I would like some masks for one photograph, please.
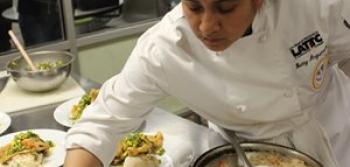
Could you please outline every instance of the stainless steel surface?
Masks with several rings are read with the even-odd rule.
[[[140,34],[152,26],[159,22],[159,18],[155,18],[157,19],[151,19],[146,21],[142,21],[135,23],[127,23],[122,19],[117,19],[113,20],[109,23],[107,24],[112,24],[109,26],[114,28],[110,28],[102,30],[96,33],[92,33],[87,35],[80,36],[77,40],[77,45],[78,47],[82,47],[110,40],[113,40],[124,37],[137,34]],[[112,27],[115,26],[117,27]]]
[[[135,22],[143,20],[155,18],[159,17],[163,15],[170,9],[170,5],[168,1],[164,0],[150,0],[146,1],[134,0],[125,0],[123,8],[123,13],[124,11],[123,18],[128,22]]]
[[[77,36],[75,30],[73,8],[72,0],[62,0],[62,6],[64,21],[64,26],[66,38],[65,38],[70,44],[69,50],[75,57],[73,57],[77,60],[73,62],[72,69],[72,73],[75,73],[80,74],[79,61],[78,53],[77,40]]]
[[[1,75],[0,73],[0,94],[4,88],[7,84],[9,77],[9,75]]]
[[[62,130],[67,132],[68,128],[63,126],[56,122],[53,116],[53,113],[55,109],[60,103],[56,103],[58,104],[54,104],[50,105],[23,111],[11,113],[8,113],[10,116],[12,120],[10,127],[3,135],[14,132],[30,129],[36,129],[40,128],[47,129],[57,129]]]
[[[19,87],[25,90],[32,91],[36,92],[47,91],[57,88],[66,80],[69,75],[71,71],[71,65],[74,59],[73,55],[68,52],[56,51],[40,51],[38,52],[30,53],[30,56],[34,64],[45,62],[49,62],[53,63],[57,61],[62,61],[63,65],[57,67],[49,70],[45,70],[31,71],[25,70],[28,66],[26,62],[23,57],[17,57],[9,62],[7,65],[7,70],[16,83]]]
[[[241,143],[241,147],[248,153],[249,152],[275,152],[280,153],[283,155],[292,157],[297,158],[304,161],[305,163],[311,167],[324,167],[319,162],[310,156],[306,154],[291,148],[286,147],[274,144],[267,143],[261,142],[249,142],[245,143]],[[222,158],[222,156],[229,154],[236,154],[235,150],[234,149],[233,150],[231,145],[223,145],[225,146],[220,146],[212,149],[206,152],[199,157],[193,165],[192,167],[206,167],[206,165],[215,160]]]

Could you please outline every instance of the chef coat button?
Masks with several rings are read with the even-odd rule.
[[[284,96],[289,98],[293,96],[293,92],[291,91],[286,91],[284,94]]]
[[[265,42],[267,39],[267,33],[262,34],[259,38],[259,42]]]
[[[236,109],[238,112],[242,112],[242,113],[246,111],[247,107],[246,105],[238,105],[237,104]]]

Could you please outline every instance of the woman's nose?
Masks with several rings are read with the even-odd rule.
[[[219,31],[220,29],[220,24],[219,20],[214,14],[210,13],[204,13],[202,16],[200,26],[199,24],[199,29],[201,32],[203,36],[209,36],[214,33]]]

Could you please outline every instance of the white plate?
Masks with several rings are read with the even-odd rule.
[[[170,156],[166,153],[164,154],[160,157],[161,163],[159,167],[175,167],[173,162]]]
[[[41,139],[45,140],[49,140],[53,142],[54,143],[54,147],[52,148],[51,153],[48,158],[47,156],[44,161],[43,167],[57,167],[63,165],[65,156],[66,153],[63,145],[64,139],[66,135],[66,132],[58,130],[50,129],[32,129],[31,131],[34,133],[38,134]],[[9,134],[0,137],[0,145],[1,147],[9,143],[13,139],[15,135],[21,132],[26,132],[27,130],[26,131],[22,131]]]
[[[169,155],[167,155],[166,153],[164,154],[163,155],[159,157],[161,161],[161,165],[160,163],[159,167],[175,167],[173,162]],[[111,165],[110,167],[123,167],[122,165],[118,165],[114,166]]]
[[[9,115],[3,112],[0,112],[0,134],[4,132],[10,127],[11,123],[11,119]]]
[[[164,137],[164,141],[163,146],[166,152],[166,156],[171,159],[172,166],[165,166],[168,167],[186,167],[190,166],[190,165],[194,159],[194,153],[193,148],[188,141],[183,140],[181,137],[163,133]]]
[[[81,97],[78,97],[71,99],[63,103],[56,108],[54,112],[54,117],[57,122],[62,125],[68,127],[72,127],[74,125],[73,121],[69,119],[69,117],[71,110],[74,105],[78,103]]]

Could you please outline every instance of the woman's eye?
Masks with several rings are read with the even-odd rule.
[[[218,12],[222,13],[223,14],[229,13],[234,11],[236,9],[237,5],[236,4],[232,4],[223,3],[219,4],[216,6]]]
[[[202,10],[202,6],[200,4],[192,3],[188,3],[187,6],[191,11],[198,12]]]
[[[235,7],[219,7],[217,8],[218,12],[219,12],[223,14],[229,13],[234,11],[235,9]]]
[[[218,11],[223,14],[229,13],[233,11],[234,11],[235,8],[231,7],[230,8],[224,7],[220,7],[219,6]]]

